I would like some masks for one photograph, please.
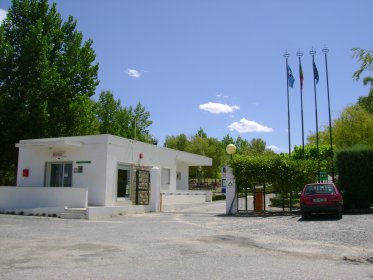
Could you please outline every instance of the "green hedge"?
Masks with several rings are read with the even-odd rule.
[[[372,203],[373,205],[373,148],[357,148],[353,149],[348,149],[336,152],[336,167],[339,175],[337,185],[343,192],[344,202],[345,208],[349,209],[356,208],[369,208]]]
[[[231,160],[230,165],[232,166],[236,181],[238,187],[243,186],[251,185],[255,183],[266,183],[270,185],[273,191],[287,193],[302,190],[306,183],[314,182],[316,178],[315,174],[317,170],[316,162],[313,160],[295,160],[282,155],[272,155],[274,156],[262,157],[236,156]]]

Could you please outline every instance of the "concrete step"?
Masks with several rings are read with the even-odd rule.
[[[87,209],[85,208],[65,208],[64,212],[62,214],[61,212],[60,218],[65,219],[86,219],[87,217],[86,212],[87,214]]]

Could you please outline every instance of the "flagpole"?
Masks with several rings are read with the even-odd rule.
[[[316,85],[315,66],[314,57],[316,53],[316,52],[312,46],[312,50],[311,48],[310,53],[312,55],[313,69],[314,80],[313,78],[314,86],[314,91],[315,109],[316,127],[316,138],[317,156],[317,182],[320,182],[320,168],[319,149],[319,143],[318,126],[318,122],[317,103]]]
[[[286,58],[286,72],[287,90],[287,100],[288,118],[288,153],[290,158],[291,152],[291,140],[290,123],[290,115],[289,90],[289,82],[288,75],[289,77],[288,64],[288,59],[290,56],[290,55],[287,50],[286,50],[283,56],[284,57]]]
[[[334,161],[333,154],[334,156],[333,147],[332,129],[331,118],[330,97],[329,92],[329,86],[328,73],[327,54],[329,51],[325,44],[324,47],[322,50],[325,56],[326,75],[327,87],[328,104],[329,122],[329,129],[330,139],[331,157],[331,165],[332,181],[335,182],[334,168],[334,164],[333,159]]]
[[[301,65],[301,58],[303,55],[299,48],[297,55],[299,59],[300,80],[300,88],[301,106],[301,116],[302,134],[302,155],[304,159],[305,152],[304,149],[305,149],[304,138],[304,126],[303,109],[303,95],[302,90],[303,92],[303,75]]]

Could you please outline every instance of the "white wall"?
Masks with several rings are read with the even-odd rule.
[[[73,162],[73,169],[79,166],[83,167],[83,173],[73,173],[72,184],[73,187],[88,187],[88,201],[90,205],[103,206],[111,206],[115,205],[117,193],[117,169],[118,163],[138,166],[151,167],[156,166],[170,169],[170,184],[160,186],[162,191],[175,192],[177,188],[184,190],[188,190],[188,165],[211,165],[211,159],[204,157],[161,147],[115,136],[109,135],[96,135],[92,136],[83,136],[45,139],[27,140],[23,140],[18,144],[19,150],[19,160],[17,186],[34,187],[44,186],[45,168],[45,162]],[[53,152],[62,151],[64,155],[60,158],[53,157]],[[28,168],[30,173],[29,177],[22,177],[22,170]],[[181,180],[176,180],[177,172],[181,172]],[[90,163],[77,163],[80,161],[87,161]]]
[[[35,208],[65,206],[76,208],[86,208],[88,203],[87,192],[88,194],[87,188],[73,188],[51,187],[0,187],[0,209],[5,210],[20,209]]]
[[[39,187],[44,186],[44,182],[45,160],[51,160],[50,156],[50,152],[48,150],[40,149],[34,150],[36,149],[20,149],[19,154],[18,166],[17,175],[17,186]],[[29,177],[23,177],[21,172],[25,169],[29,169]]]
[[[44,183],[45,171],[45,162],[73,162],[73,169],[79,166],[83,167],[83,173],[73,173],[72,178],[72,187],[84,187],[88,188],[88,200],[90,205],[105,205],[106,173],[105,174],[107,158],[106,154],[106,135],[99,135],[96,137],[68,137],[64,139],[72,139],[76,142],[82,143],[82,147],[77,147],[65,145],[57,146],[52,145],[48,147],[48,143],[38,146],[19,146],[19,159],[17,181],[17,186],[26,187],[39,187],[49,185],[49,182]],[[29,169],[29,177],[22,177],[22,169]],[[63,156],[59,158],[53,157],[53,153],[58,151],[63,152]],[[91,162],[89,163],[78,163],[81,161]]]
[[[176,179],[176,190],[188,190],[189,188],[189,166],[184,163],[178,162],[177,165],[176,170],[176,174],[179,172],[180,172],[180,178],[179,180],[176,175]]]

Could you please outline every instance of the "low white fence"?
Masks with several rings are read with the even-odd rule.
[[[162,193],[161,194],[162,204],[164,205],[185,204],[202,203],[207,202],[211,202],[212,200],[212,192],[210,191],[182,191],[184,192]]]
[[[60,187],[0,187],[0,210],[26,209],[33,208],[56,207],[86,208],[88,205],[88,188],[74,188],[70,187],[66,188]]]

